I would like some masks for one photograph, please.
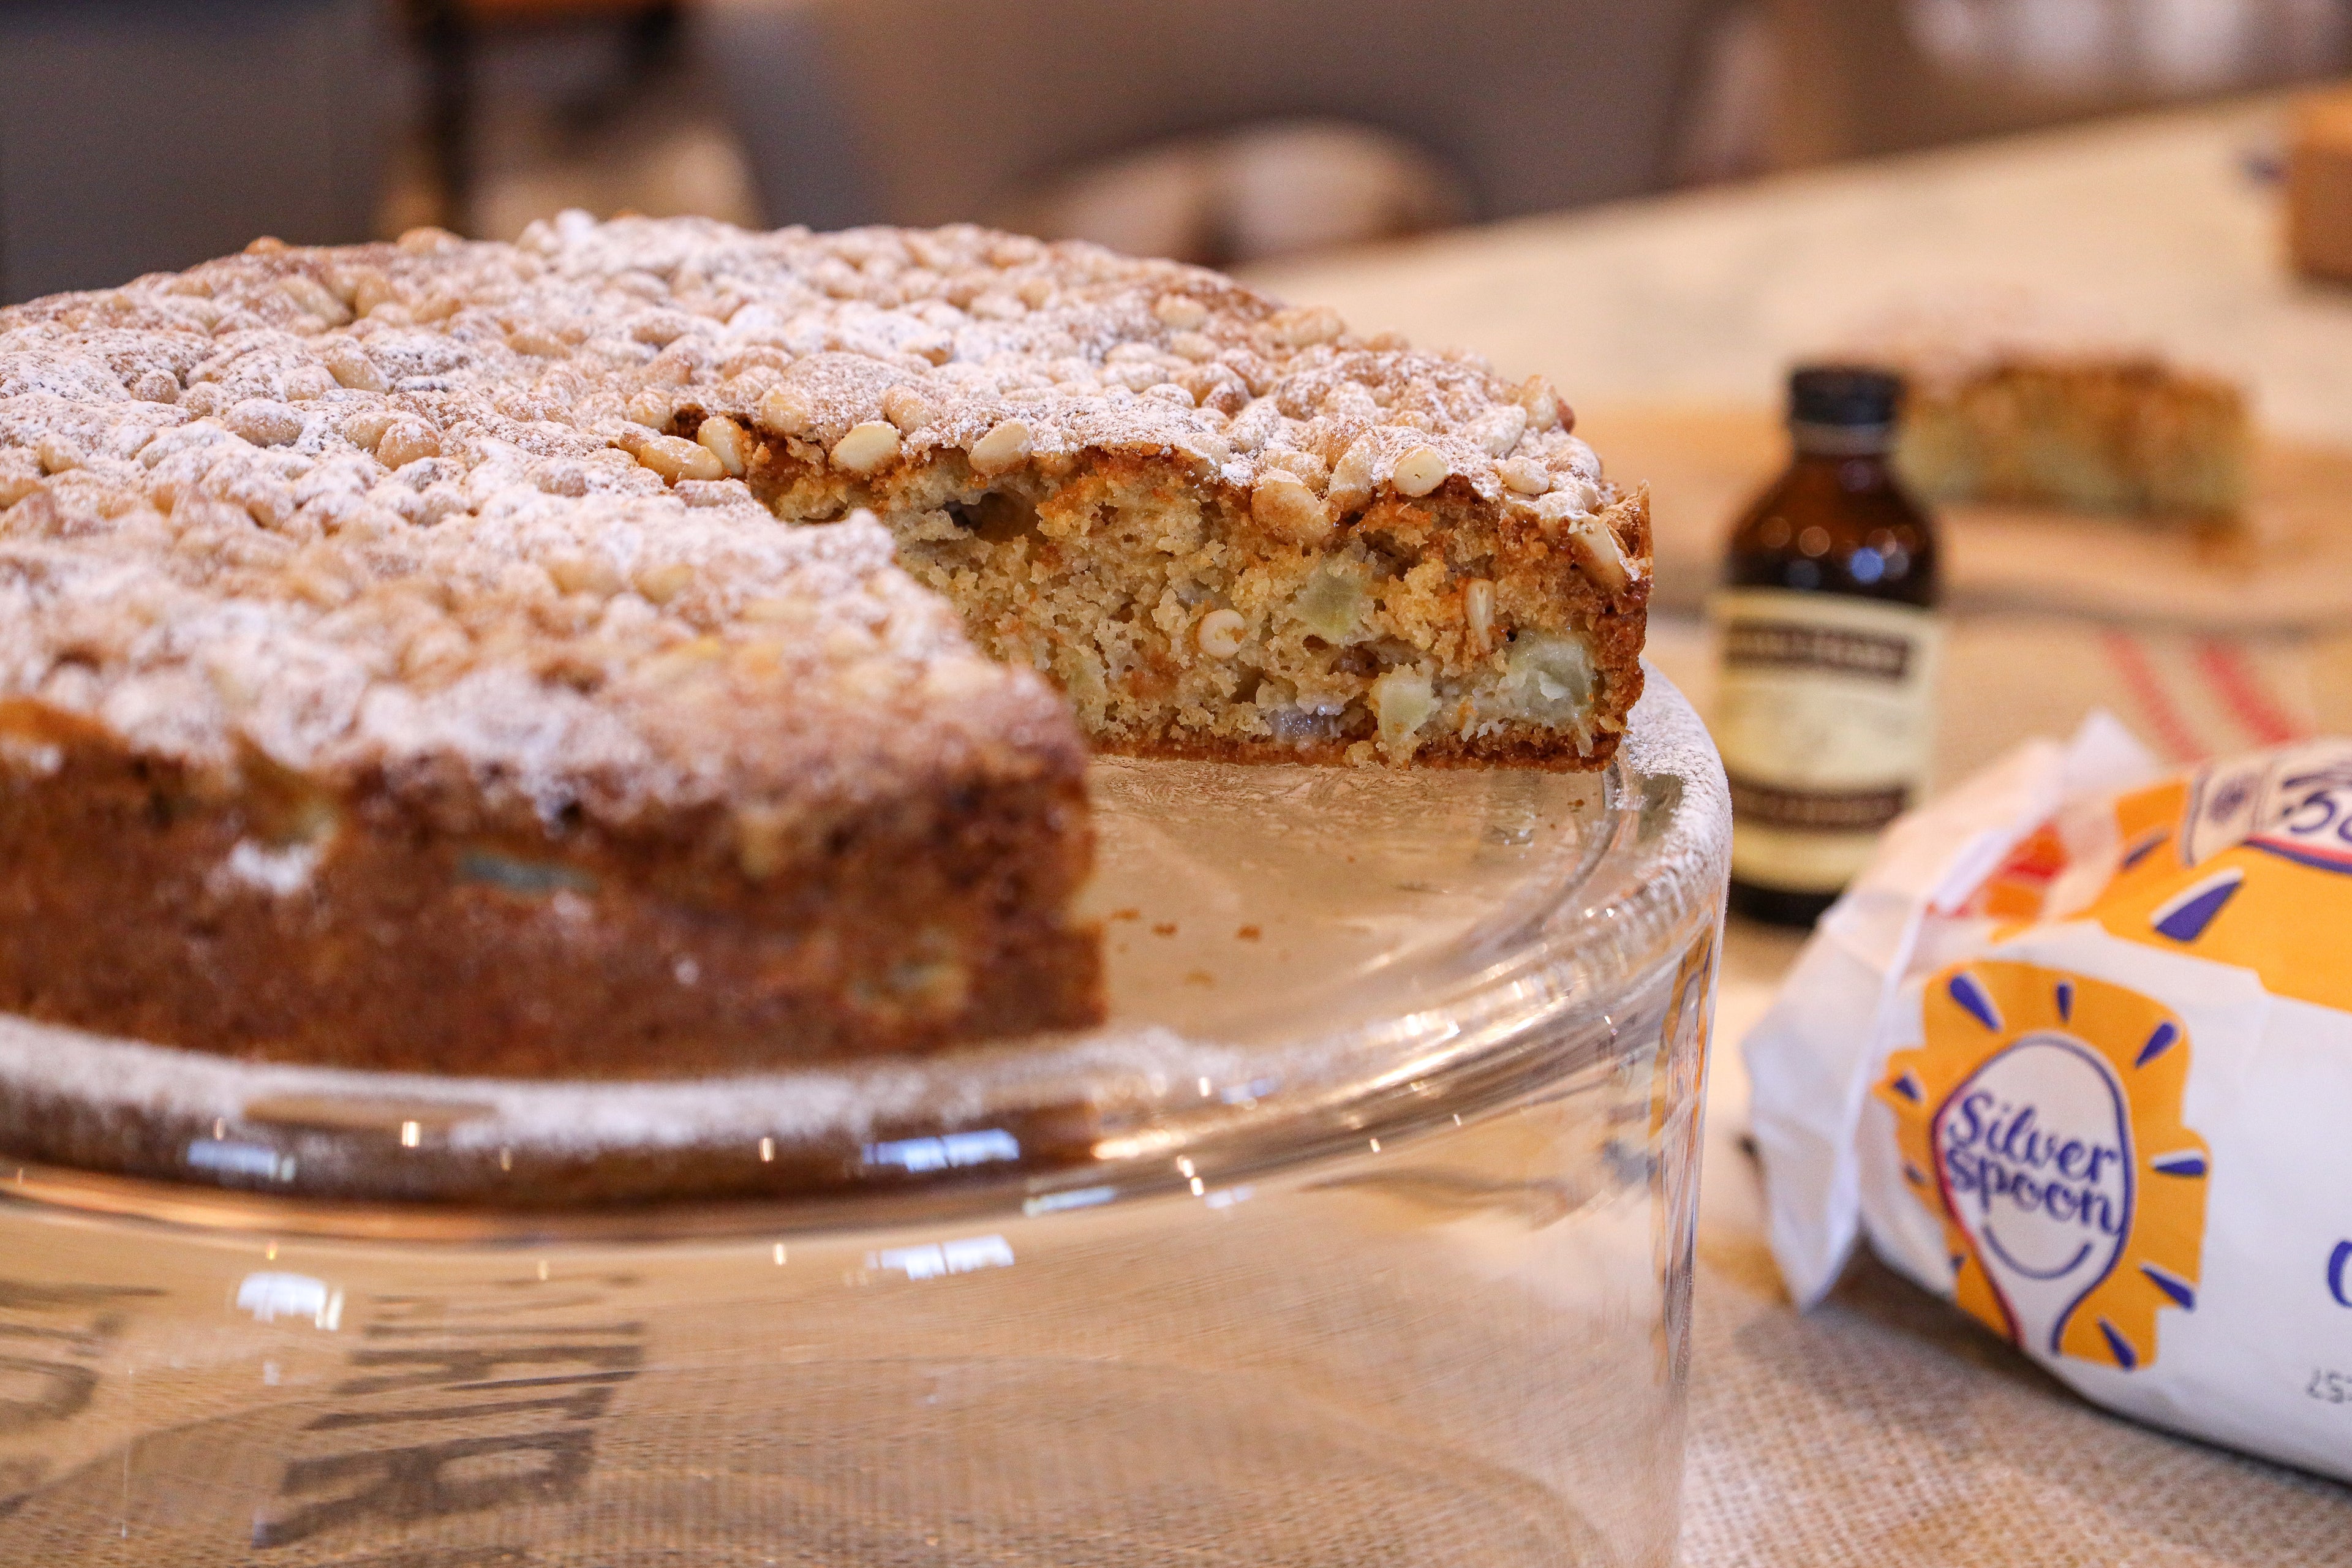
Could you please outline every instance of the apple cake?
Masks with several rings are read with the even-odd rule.
[[[1843,351],[1846,359],[1899,373],[1906,386],[1895,458],[1898,471],[1918,492],[1936,500],[2031,506],[2226,524],[2242,512],[2248,491],[2252,445],[2250,416],[2243,389],[2221,376],[2177,365],[2110,322],[2074,319],[2051,302],[2022,295],[1963,292],[1936,307],[1914,306],[1891,315]]]
[[[1351,335],[1329,310],[1286,309],[1208,271],[976,229],[752,234],[713,223],[564,216],[504,246],[417,230],[395,245],[302,249],[262,240],[241,256],[0,312],[0,1008],[90,1029],[246,1057],[452,1073],[665,1077],[1087,1025],[1101,1014],[1097,935],[1071,911],[1089,866],[1085,748],[1213,759],[1595,767],[1610,754],[1638,691],[1649,543],[1643,493],[1610,483],[1547,383],[1505,384],[1479,361]]]
[[[1896,458],[1899,470],[1924,493],[1938,500],[2032,505],[2189,520],[2228,520],[2241,512],[2247,490],[2250,439],[2243,394],[2228,381],[2181,372],[2155,360],[2120,358],[2103,361],[2010,360],[1949,384],[1917,379],[1902,422]]]

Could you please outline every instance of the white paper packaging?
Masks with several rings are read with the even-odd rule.
[[[2168,779],[2114,721],[2099,717],[2066,745],[2037,741],[1893,827],[1870,869],[1822,921],[1772,1009],[1745,1040],[1776,1258],[1793,1297],[1809,1307],[1828,1291],[1861,1229],[1889,1265],[1971,1312],[2092,1401],[2153,1424],[2352,1480],[2352,740],[2325,740],[2231,759]]]

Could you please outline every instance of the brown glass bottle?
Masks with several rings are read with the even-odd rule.
[[[1806,367],[1790,378],[1793,463],[1740,517],[1730,537],[1725,588],[1714,605],[1723,659],[1715,724],[1734,795],[1733,909],[1777,923],[1811,924],[1866,860],[1877,832],[1916,800],[1927,763],[1939,631],[1937,537],[1931,517],[1904,490],[1889,462],[1901,383],[1882,372],[1842,367]]]

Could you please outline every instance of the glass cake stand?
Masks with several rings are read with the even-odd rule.
[[[1654,671],[1619,759],[1599,774],[1271,768],[1103,760],[1093,770],[1114,1017],[1104,1029],[928,1058],[677,1084],[534,1084],[260,1068],[0,1019],[0,1563],[411,1568],[684,1568],[690,1564],[1060,1565],[1665,1564],[1675,1537],[1701,1093],[1730,823],[1719,767],[1690,708]]]

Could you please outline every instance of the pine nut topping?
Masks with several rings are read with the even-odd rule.
[[[383,305],[398,303],[400,296],[398,289],[384,274],[372,268],[358,272],[352,279],[352,306],[356,316],[368,316]]]
[[[1290,542],[1305,545],[1318,544],[1329,536],[1334,525],[1323,502],[1303,479],[1278,468],[1265,472],[1252,494],[1251,510],[1254,521]]]
[[[630,433],[614,443],[671,485],[684,479],[720,479],[726,473],[718,457],[698,443],[677,437],[643,433]]]
[[[299,439],[304,427],[300,415],[285,404],[268,399],[254,398],[241,401],[229,410],[225,422],[232,432],[257,447],[286,446]]]
[[[1449,467],[1446,458],[1435,447],[1424,444],[1409,450],[1397,460],[1392,476],[1393,486],[1400,494],[1412,498],[1423,497],[1434,491],[1448,476]]]
[[[282,279],[279,288],[303,311],[320,319],[331,326],[341,326],[351,320],[351,312],[336,296],[323,285],[307,275],[297,273]]]
[[[1487,420],[1480,435],[1490,455],[1499,458],[1507,457],[1521,439],[1528,423],[1528,416],[1524,409],[1515,406],[1508,406],[1496,410]]]
[[[366,392],[384,392],[389,384],[371,358],[357,343],[346,338],[339,338],[328,343],[320,352],[320,358],[337,384],[345,388]]]
[[[1594,582],[1611,593],[1623,592],[1632,579],[1632,568],[1613,531],[1600,516],[1585,515],[1574,519],[1563,531],[1571,552]]]
[[[901,385],[889,388],[881,395],[880,405],[883,414],[902,434],[912,435],[929,424],[936,416],[928,399],[911,387]]]
[[[830,459],[835,467],[861,475],[870,475],[899,458],[902,438],[897,426],[886,421],[866,421],[851,428],[833,447]]]
[[[1008,419],[998,424],[971,448],[970,458],[972,467],[982,474],[992,474],[1010,468],[1025,458],[1032,449],[1032,437],[1028,426],[1018,419]]]
[[[348,417],[341,426],[344,436],[357,446],[371,452],[378,452],[382,439],[393,426],[400,422],[400,416],[385,407],[362,409]]]
[[[1528,428],[1541,434],[1554,429],[1573,430],[1573,415],[1559,398],[1549,381],[1539,375],[1533,375],[1514,391],[1514,400],[1528,412]]]
[[[667,426],[676,407],[672,395],[665,390],[646,386],[631,396],[626,407],[627,418],[658,432]]]
[[[805,392],[796,387],[780,385],[764,394],[759,407],[758,417],[761,426],[790,436],[808,436],[813,430],[815,416],[814,405]]]
[[[666,605],[693,584],[696,575],[694,568],[683,562],[643,568],[636,573],[634,584],[639,594],[653,604]]]
[[[421,421],[410,417],[395,420],[383,430],[375,447],[376,457],[386,467],[396,470],[414,461],[439,456],[441,448],[437,435]]]
[[[728,476],[740,479],[747,472],[752,444],[744,429],[731,418],[721,416],[709,417],[702,421],[697,432],[697,441],[716,457]]]
[[[1202,301],[1188,295],[1171,293],[1160,297],[1154,305],[1154,314],[1162,323],[1178,331],[1191,331],[1196,330],[1206,321],[1208,315],[1207,308]]]
[[[1551,478],[1549,471],[1540,462],[1529,458],[1517,458],[1501,463],[1496,466],[1503,483],[1515,493],[1533,497],[1543,495],[1551,489]]]
[[[1336,510],[1345,511],[1368,502],[1377,481],[1378,443],[1370,434],[1355,441],[1334,465],[1326,491],[1328,501]]]
[[[1269,319],[1267,325],[1277,342],[1291,347],[1306,347],[1328,342],[1342,335],[1346,330],[1345,321],[1328,305],[1284,310]]]

